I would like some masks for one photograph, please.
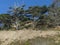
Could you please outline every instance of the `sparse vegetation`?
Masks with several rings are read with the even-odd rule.
[[[57,39],[53,37],[45,37],[47,38],[41,37],[37,37],[33,39],[28,39],[28,40],[24,42],[25,41],[21,42],[19,41],[21,40],[16,40],[12,42],[9,44],[7,45],[60,45],[60,40],[56,40],[58,39],[58,35],[57,38]]]
[[[6,45],[21,45],[20,40],[16,40],[14,41],[9,44]]]

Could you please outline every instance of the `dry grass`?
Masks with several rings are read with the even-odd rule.
[[[28,39],[32,39],[36,37],[45,37],[43,38],[50,37],[54,37],[56,35],[60,34],[60,31],[51,31],[53,30],[49,31],[44,31],[36,30],[38,31],[34,30],[30,30],[32,29],[28,30],[24,29],[25,30],[13,31],[0,31],[0,38],[2,42],[3,40],[3,43],[1,44],[0,42],[0,45],[8,45],[8,44],[12,45],[16,44],[18,41],[19,44],[18,45],[20,44],[20,41],[27,41]],[[13,44],[13,43],[14,43],[15,44]],[[23,44],[22,43],[22,45],[23,45]],[[28,45],[28,44],[27,43],[27,45]]]

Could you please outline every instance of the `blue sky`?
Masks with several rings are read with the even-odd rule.
[[[14,6],[14,5],[16,1],[16,4],[21,6],[23,4],[27,5],[26,6],[26,8],[30,6],[37,6],[35,5],[41,6],[45,5],[49,6],[52,2],[52,0],[0,0],[0,15],[2,13],[6,13],[8,10],[10,6]]]

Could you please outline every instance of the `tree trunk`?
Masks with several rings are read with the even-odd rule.
[[[32,27],[33,25],[33,30],[35,30],[35,20],[33,16],[33,22]]]
[[[19,30],[20,22],[19,24],[20,21],[17,17],[16,19],[16,23],[15,21],[16,25],[16,30]]]

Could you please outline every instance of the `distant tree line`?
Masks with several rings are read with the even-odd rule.
[[[42,6],[32,6],[27,9],[24,9],[25,5],[24,5],[17,7],[12,7],[8,8],[10,9],[7,14],[0,14],[0,23],[4,24],[4,26],[2,27],[0,27],[0,29],[11,29],[15,28],[16,30],[25,29],[23,28],[29,29],[29,28],[33,29],[37,29],[48,28],[55,28],[56,26],[60,26],[60,7],[59,3],[60,5],[60,0],[55,0],[57,1],[54,1],[51,5],[47,7],[46,5]]]

